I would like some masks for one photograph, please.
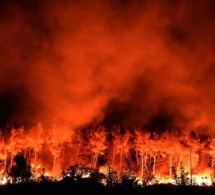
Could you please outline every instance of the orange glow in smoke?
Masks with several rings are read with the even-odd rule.
[[[90,3],[84,0],[76,1],[66,0],[62,2],[48,0],[35,2],[26,1],[0,2],[0,128],[0,159],[1,179],[0,183],[4,184],[6,172],[16,165],[14,157],[21,154],[34,171],[36,176],[41,174],[60,178],[61,172],[72,165],[83,165],[102,172],[111,168],[119,175],[129,171],[139,178],[152,177],[164,182],[173,182],[175,175],[180,175],[182,168],[187,172],[192,182],[202,183],[202,179],[211,181],[214,176],[215,158],[215,66],[214,47],[215,39],[214,4],[211,0],[181,1],[114,1],[94,1]],[[23,128],[18,124],[24,124]]]

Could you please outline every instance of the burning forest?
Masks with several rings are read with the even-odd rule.
[[[1,165],[1,184],[25,182],[40,182],[47,179],[49,181],[58,181],[68,177],[77,180],[80,178],[96,178],[104,185],[116,185],[126,181],[131,181],[132,185],[143,186],[158,184],[193,185],[201,185],[208,186],[214,184],[215,164],[214,157],[215,137],[210,137],[202,136],[192,132],[185,134],[179,130],[175,131],[168,131],[161,133],[149,132],[140,128],[122,130],[119,126],[115,126],[110,129],[105,128],[104,126],[75,130],[69,129],[63,126],[59,127],[55,126],[50,129],[44,129],[41,124],[26,130],[22,127],[17,129],[12,128],[8,136],[1,135]]]
[[[10,0],[0,0],[0,181],[1,187],[19,183],[36,183],[69,181],[76,183],[92,180],[105,187],[116,186],[144,187],[170,184],[174,186],[213,186],[215,182],[215,65],[214,51],[215,47],[215,0],[154,0],[98,0],[93,1],[83,0]]]

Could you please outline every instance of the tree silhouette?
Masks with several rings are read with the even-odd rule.
[[[31,172],[30,167],[31,166],[27,165],[26,160],[23,156],[24,155],[18,154],[14,157],[14,163],[11,168],[10,172],[10,176],[13,178],[21,178],[23,182],[24,181],[27,180],[31,177]]]

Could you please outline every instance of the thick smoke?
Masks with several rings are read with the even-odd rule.
[[[73,1],[67,0],[29,1],[25,0],[9,1],[3,0],[0,4],[0,101],[1,108],[0,115],[1,125],[7,122],[22,121],[20,122],[65,123],[74,127],[102,124],[108,125],[117,124],[125,127],[142,125],[148,128],[162,128],[179,127],[212,131],[215,127],[215,61],[214,57],[215,41],[215,4],[213,0],[181,1],[164,0],[156,1],[135,0],[131,1]]]

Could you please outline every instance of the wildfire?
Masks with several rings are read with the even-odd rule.
[[[178,132],[150,133],[142,129],[136,129],[121,131],[119,127],[114,127],[110,129],[100,126],[96,128],[77,130],[73,130],[63,127],[55,127],[52,129],[44,130],[41,124],[29,130],[22,128],[16,129],[12,129],[9,135],[0,134],[0,159],[1,165],[0,184],[4,185],[8,183],[16,183],[34,181],[40,182],[45,179],[51,181],[59,181],[67,177],[73,178],[75,182],[80,179],[95,178],[104,185],[108,185],[125,181],[129,181],[141,186],[157,184],[164,184],[209,186],[213,184],[214,176],[214,153],[215,138],[211,137],[202,137],[194,132],[185,134],[179,131]]]

